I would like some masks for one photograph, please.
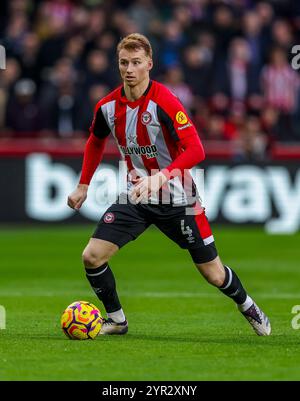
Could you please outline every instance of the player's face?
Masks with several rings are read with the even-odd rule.
[[[129,51],[123,48],[119,53],[119,69],[121,77],[125,84],[131,87],[138,85],[145,80],[149,78],[149,72],[153,65],[152,59],[148,57],[143,49]]]

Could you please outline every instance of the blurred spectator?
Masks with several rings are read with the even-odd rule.
[[[271,44],[271,35],[272,25],[274,18],[274,10],[272,6],[269,2],[265,1],[261,1],[256,4],[254,10],[257,17],[260,21],[261,25],[261,40],[263,44],[264,56],[264,62],[265,60],[266,52],[269,47]]]
[[[250,50],[247,40],[238,37],[231,41],[228,55],[228,59],[225,63],[219,62],[216,67],[214,79],[214,91],[223,93],[234,101],[240,101],[245,102],[250,94],[259,92],[259,87],[258,70],[251,65]]]
[[[43,118],[42,128],[51,132],[55,135],[56,134],[60,137],[66,137],[71,136],[75,125],[74,123],[76,114],[76,93],[78,86],[77,75],[71,60],[65,58],[63,59],[59,59],[49,75],[49,79],[43,84],[40,93],[39,103],[41,107]]]
[[[220,114],[214,113],[216,114],[211,114],[211,115],[208,121],[207,128],[207,135],[206,139],[211,140],[225,140],[225,117],[221,114]]]
[[[193,111],[193,121],[201,139],[206,139],[207,137],[207,127],[210,116],[210,112],[208,103],[202,99],[195,97],[194,100],[192,113]]]
[[[80,135],[81,134],[86,136],[87,134],[93,118],[93,114],[96,103],[102,98],[106,96],[109,92],[109,87],[103,84],[97,84],[91,86],[88,91],[83,93],[81,98],[77,99],[79,100],[77,107],[77,111],[74,124],[74,128],[76,132]]]
[[[235,103],[233,107],[231,107],[226,120],[225,130],[225,134],[224,134],[226,139],[234,141],[240,138],[242,132],[244,127],[245,120],[247,117],[246,110],[243,104],[241,103]]]
[[[208,4],[208,0],[187,0],[186,5],[189,9],[193,20],[196,22],[198,22],[204,19],[206,15],[206,8]]]
[[[286,51],[286,53],[290,51],[292,46],[294,43],[294,39],[291,28],[290,24],[286,21],[281,19],[280,20],[276,20],[273,24],[272,29],[272,38],[274,42],[274,44],[280,47]]]
[[[40,42],[39,38],[35,32],[28,32],[24,37],[22,45],[22,48],[20,52],[20,61],[22,72],[22,76],[34,80],[39,84],[40,77],[39,73],[40,73],[38,64],[37,63],[37,58],[40,46]]]
[[[3,133],[1,136],[5,135],[4,129],[7,124],[6,119],[7,105],[10,94],[11,95],[13,87],[15,83],[19,78],[21,73],[20,66],[16,59],[11,58],[6,59],[6,69],[3,71],[1,71],[0,78],[0,128]]]
[[[134,20],[130,19],[126,12],[122,10],[118,9],[113,13],[111,20],[111,27],[113,31],[117,38],[121,38],[125,36],[130,33],[138,31],[138,29],[137,25]]]
[[[216,37],[217,50],[219,61],[224,62],[226,58],[226,54],[228,50],[229,45],[231,41],[237,33],[237,24],[233,14],[232,9],[228,6],[223,4],[215,9],[213,17],[213,31]]]
[[[115,59],[116,59],[116,48],[117,42],[116,38],[112,32],[110,31],[104,31],[95,41],[95,48],[104,51],[112,64]]]
[[[280,139],[285,140],[289,140],[294,139],[294,131],[292,121],[292,116],[296,109],[298,97],[298,92],[300,80],[298,74],[293,70],[288,62],[286,54],[282,48],[276,47],[271,51],[269,64],[263,68],[261,78],[262,86],[266,105],[275,108],[279,113],[278,123],[280,127]]]
[[[185,43],[185,38],[184,33],[178,21],[174,20],[170,20],[165,24],[163,36],[161,45],[160,50],[160,55],[159,59],[162,64],[162,68],[167,68],[176,65],[180,64],[180,56],[181,50],[184,46],[186,42]]]
[[[181,5],[176,6],[173,11],[172,19],[179,23],[180,26],[183,31],[186,32],[192,27],[193,27],[192,20],[192,15],[191,11],[185,4],[181,4]]]
[[[269,138],[274,141],[275,139],[280,137],[278,122],[279,120],[279,113],[275,108],[268,106],[270,107],[267,107],[263,108],[261,115],[261,122],[264,132],[266,132]]]
[[[245,121],[239,140],[237,142],[237,149],[235,157],[234,156],[235,161],[244,162],[254,161],[254,162],[266,160],[267,151],[267,147],[268,143],[266,135],[262,132],[259,119],[257,116],[248,116]]]
[[[202,98],[208,98],[211,92],[211,75],[212,59],[209,57],[207,57],[207,52],[198,45],[193,45],[187,47],[184,52],[183,59],[183,68],[185,76],[186,81],[190,87],[194,95],[196,95]]]
[[[23,40],[26,33],[27,33],[29,24],[25,14],[21,13],[17,13],[10,18],[7,27],[5,34],[4,45],[6,49],[8,54],[13,56],[17,56],[21,53]]]
[[[206,64],[210,64],[213,62],[215,55],[215,40],[214,36],[211,32],[207,31],[203,31],[197,35],[197,43],[199,47],[199,49],[202,53],[203,54],[203,58]]]
[[[173,66],[166,71],[164,83],[169,90],[170,90],[177,96],[188,111],[191,109],[193,102],[193,95],[189,87],[183,80],[183,73],[181,68],[177,66]]]
[[[264,28],[268,30],[270,29],[274,16],[274,10],[272,6],[273,5],[266,1],[259,1],[255,6],[255,11],[261,22],[263,27]]]
[[[85,43],[83,38],[79,35],[75,35],[66,41],[65,46],[63,50],[63,57],[65,57],[72,61],[73,65],[73,67],[79,70],[84,66],[82,66],[83,58],[83,54]]]
[[[151,21],[158,18],[158,11],[151,0],[135,0],[128,10],[128,15],[131,20],[136,24],[137,31],[145,35],[148,35]]]
[[[21,137],[25,134],[36,135],[40,128],[40,111],[35,98],[36,92],[36,85],[31,79],[21,79],[15,84],[13,92],[8,100],[6,114],[6,121],[5,126],[14,131],[14,135]]]
[[[91,41],[96,39],[104,31],[106,26],[105,21],[106,16],[104,10],[100,8],[95,8],[89,15],[88,23],[85,29],[85,38],[87,41]]]
[[[107,56],[105,52],[101,50],[93,50],[88,54],[87,59],[86,66],[84,74],[83,90],[87,90],[93,85],[98,84],[102,84],[107,85],[111,90],[115,86],[116,82],[114,72],[116,67],[112,68],[110,64]]]
[[[262,21],[258,13],[254,11],[249,11],[244,14],[243,20],[243,24],[242,28],[244,37],[247,42],[249,48],[251,64],[253,67],[257,69],[257,75],[262,65],[267,43],[265,42],[262,31]]]
[[[79,34],[80,33],[85,34],[89,24],[91,11],[83,6],[84,5],[77,4],[77,5],[72,11],[70,24],[70,28],[75,35]]]
[[[59,58],[62,57],[63,50],[65,45],[65,40],[66,28],[61,22],[56,24],[55,23],[56,27],[52,26],[50,30],[54,29],[50,36],[44,39],[41,44],[38,56],[38,60],[39,68],[41,72],[41,76],[48,72],[47,68],[52,67]]]
[[[61,22],[61,24],[66,25],[70,22],[70,17],[74,6],[72,1],[66,0],[48,0],[50,1],[45,1],[42,5],[42,10],[43,14],[45,17],[45,19],[57,20]]]

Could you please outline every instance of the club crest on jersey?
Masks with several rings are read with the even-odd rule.
[[[109,212],[105,214],[103,219],[105,223],[111,223],[115,220],[115,216],[114,213],[110,212]]]
[[[152,118],[151,113],[147,111],[146,111],[142,113],[141,117],[141,121],[144,125],[148,125],[151,122]]]

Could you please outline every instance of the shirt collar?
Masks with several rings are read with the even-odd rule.
[[[148,86],[145,91],[142,95],[141,97],[134,101],[129,101],[126,96],[125,93],[124,86],[121,87],[121,101],[125,103],[129,103],[127,104],[132,105],[138,104],[141,100],[143,98],[148,94],[152,86],[152,80],[150,80]]]

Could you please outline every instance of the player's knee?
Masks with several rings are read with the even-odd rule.
[[[109,258],[109,255],[103,252],[96,252],[90,249],[85,249],[82,255],[82,257],[83,263],[86,268],[96,268],[108,262]]]

